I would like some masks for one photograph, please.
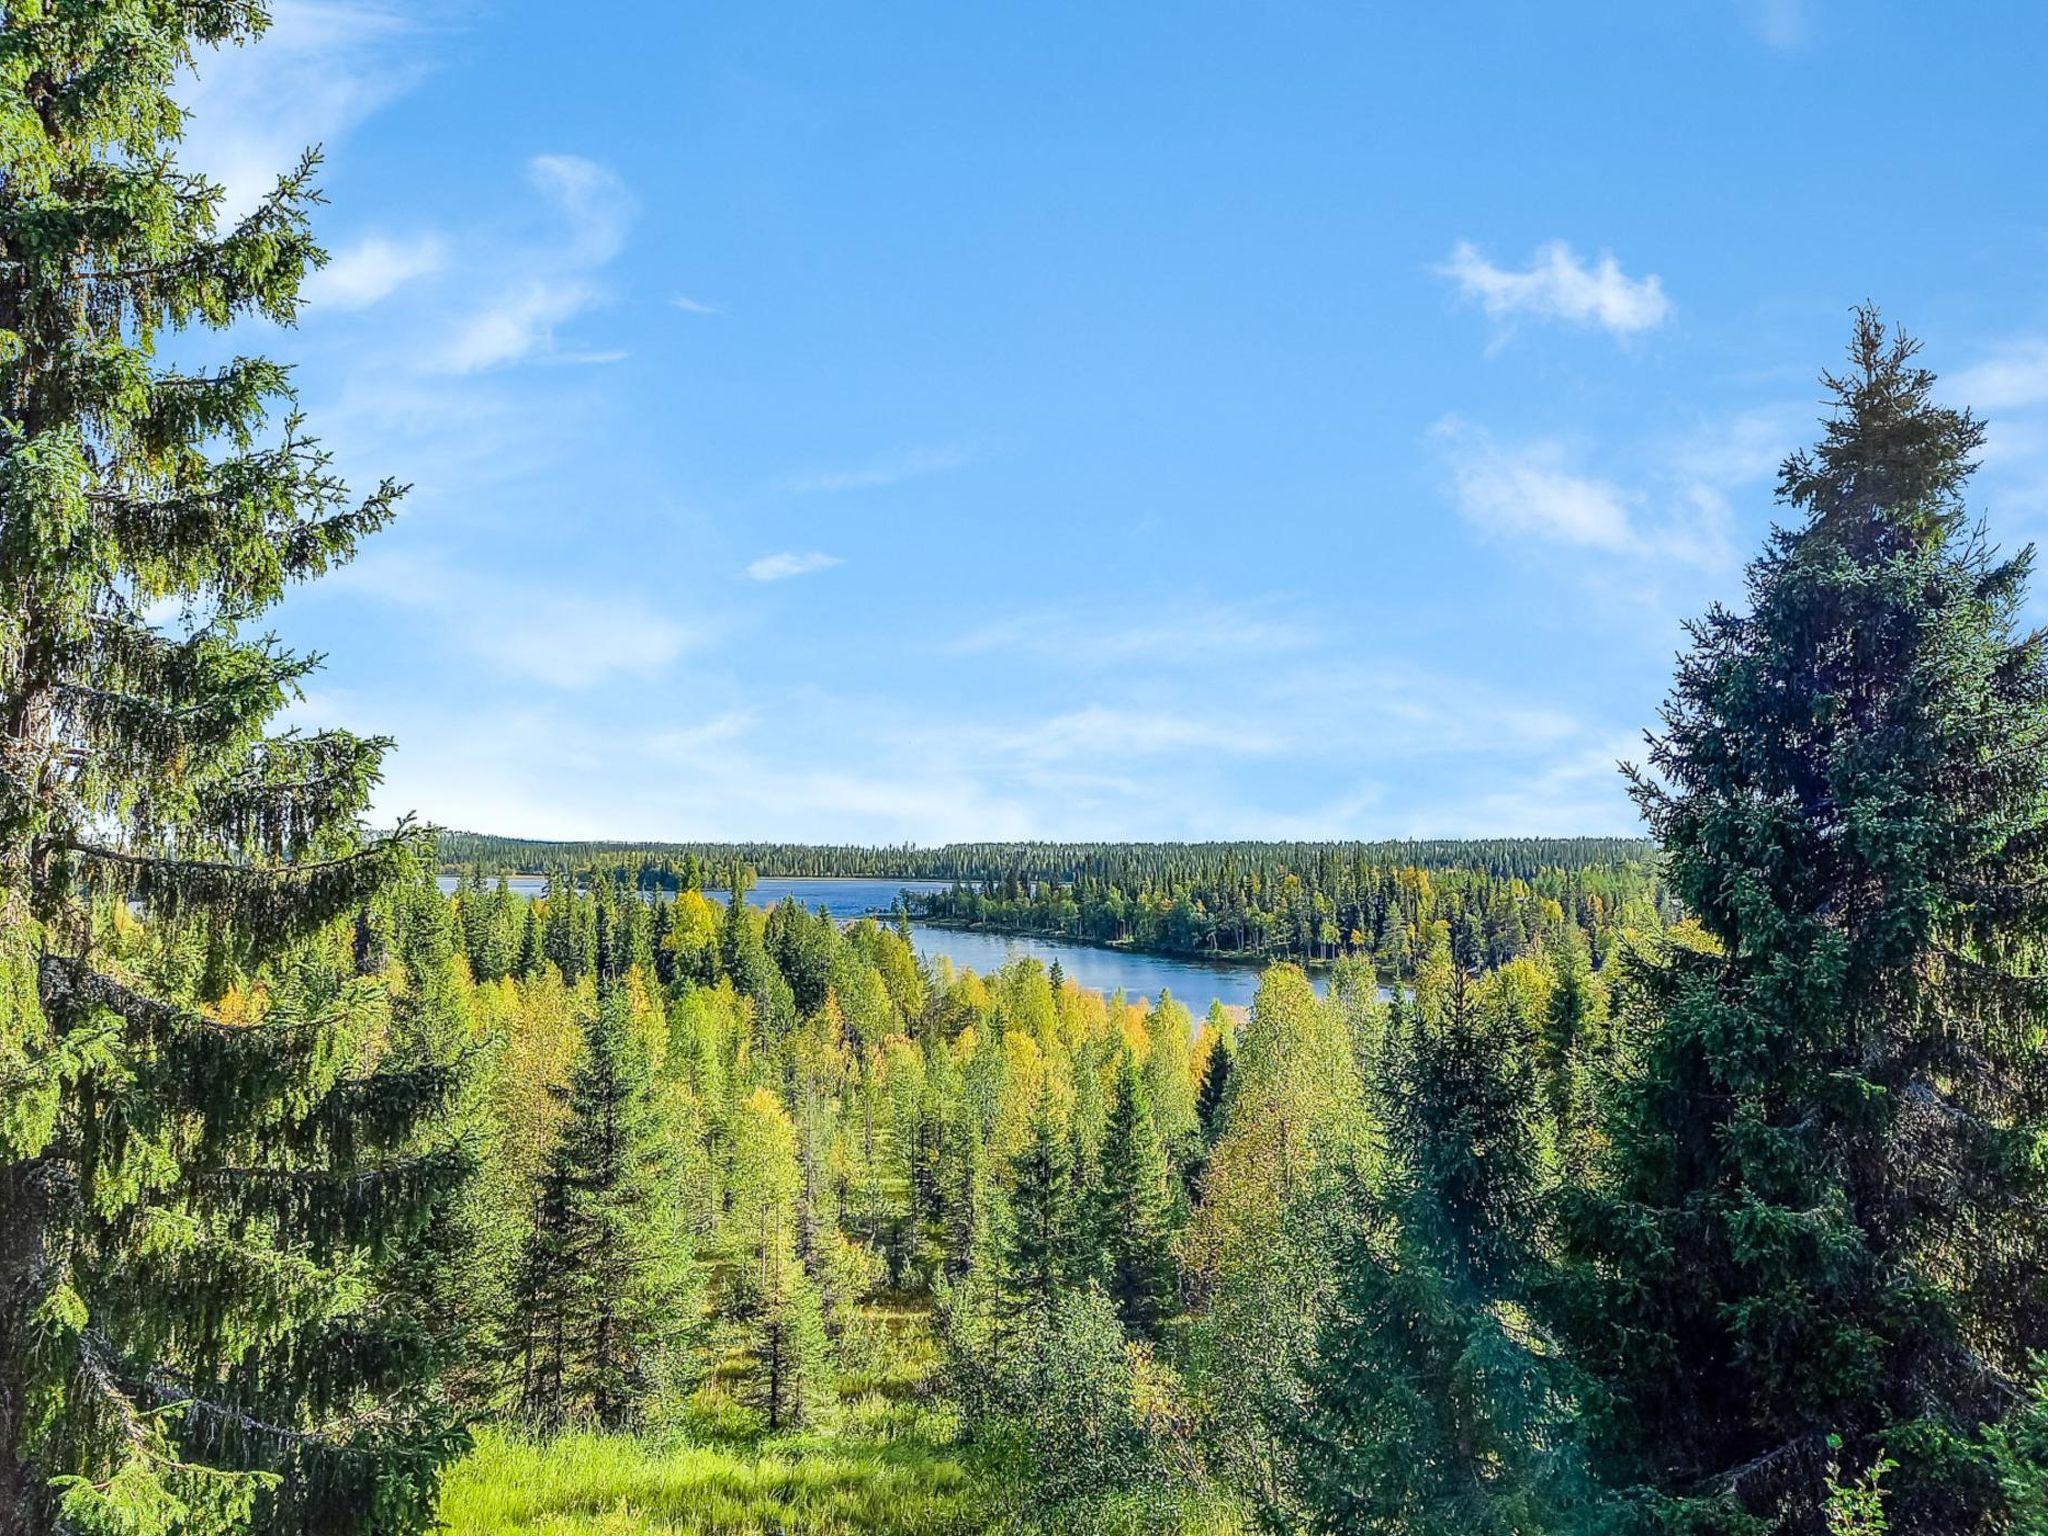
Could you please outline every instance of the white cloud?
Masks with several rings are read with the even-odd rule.
[[[1542,701],[1466,679],[1381,666],[1277,677],[1224,700],[1194,692],[1181,702],[1107,700],[1049,715],[994,699],[992,716],[962,711],[935,722],[928,708],[813,688],[760,691],[696,667],[665,690],[660,716],[703,724],[601,726],[603,704],[572,693],[523,694],[503,714],[480,703],[422,719],[384,710],[372,723],[406,742],[380,804],[459,824],[530,835],[676,836],[932,842],[972,838],[1311,836],[1623,830],[1633,821],[1612,768],[1612,731]],[[836,744],[830,763],[792,753],[791,742],[818,739]],[[1395,777],[1417,785],[1416,795],[1392,806],[1382,786]]]
[[[563,257],[575,265],[597,266],[609,261],[622,250],[633,216],[633,202],[619,178],[606,167],[583,157],[565,154],[544,154],[533,157],[528,164],[529,181],[560,209],[568,223],[569,243]]]
[[[580,313],[595,301],[597,290],[582,279],[530,279],[499,297],[491,306],[470,316],[440,354],[439,366],[447,372],[471,373],[519,361],[552,345],[555,328]]]
[[[438,235],[429,234],[402,241],[372,235],[333,257],[326,266],[310,276],[303,289],[305,300],[324,309],[357,310],[377,303],[407,283],[441,270],[445,257],[443,243]]]
[[[2048,337],[2031,336],[2010,340],[1982,361],[1944,377],[1942,393],[1979,412],[2016,411],[2048,402]]]
[[[1734,565],[1735,493],[1761,490],[1795,435],[1794,409],[1762,409],[1739,413],[1673,440],[1651,444],[1645,465],[1624,481],[1583,468],[1571,446],[1551,437],[1504,444],[1483,429],[1449,416],[1431,429],[1444,454],[1454,506],[1466,521],[1488,535],[1513,542],[1548,544],[1642,561],[1721,571]]]
[[[854,468],[793,476],[783,481],[780,488],[791,494],[837,493],[852,490],[887,488],[920,477],[956,470],[972,462],[972,455],[959,448],[930,447],[913,449],[897,456]]]
[[[720,316],[726,313],[722,307],[698,301],[686,296],[679,295],[672,297],[670,302],[675,308],[689,314],[704,316]]]
[[[1621,269],[1613,256],[1603,253],[1596,266],[1588,266],[1561,240],[1540,247],[1527,270],[1513,270],[1494,265],[1469,240],[1456,243],[1448,261],[1436,269],[1455,283],[1462,298],[1477,301],[1490,317],[1504,321],[1525,317],[1600,327],[1619,337],[1660,326],[1672,310],[1656,274],[1632,280]]]
[[[190,111],[180,158],[224,186],[223,214],[229,221],[249,211],[310,145],[333,145],[347,130],[415,84],[423,75],[417,20],[400,9],[358,0],[277,0],[268,32],[256,44],[201,54],[182,97]]]
[[[1440,423],[1435,433],[1447,443],[1456,506],[1468,522],[1491,534],[1512,539],[1531,539],[1624,554],[1642,548],[1627,495],[1612,483],[1568,468],[1563,446],[1545,440],[1504,449],[1485,433],[1455,421]]]
[[[621,252],[633,216],[633,202],[621,181],[605,167],[575,155],[539,155],[528,163],[528,180],[559,218],[557,240],[500,258],[508,273],[491,300],[470,314],[431,360],[435,370],[451,373],[474,373],[536,358],[575,362],[611,362],[624,355],[615,351],[560,350],[556,331],[603,300],[604,290],[592,275]]]
[[[496,575],[418,555],[395,555],[373,550],[329,579],[329,584],[431,618],[462,651],[500,672],[567,690],[585,689],[619,677],[652,678],[683,654],[709,642],[708,629],[681,620],[628,591],[584,592],[555,579],[536,580]]]
[[[772,582],[825,570],[843,563],[840,557],[816,551],[803,552],[785,551],[762,556],[745,567],[745,575],[758,582]]]

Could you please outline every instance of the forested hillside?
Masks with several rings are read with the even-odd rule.
[[[1748,568],[1742,602],[1698,620],[1633,790],[1656,843],[982,846],[959,852],[947,917],[1279,960],[1246,1014],[1089,992],[1025,957],[983,977],[917,954],[908,924],[706,897],[706,866],[915,872],[916,850],[550,849],[555,877],[533,898],[481,874],[443,895],[428,837],[373,815],[386,741],[278,723],[316,664],[256,628],[288,589],[342,567],[395,513],[395,485],[352,498],[298,422],[285,370],[258,358],[193,369],[169,361],[180,327],[288,326],[312,266],[313,159],[225,227],[214,188],[176,169],[181,70],[196,48],[259,35],[256,3],[16,5],[0,29],[0,1340],[0,1536],[630,1536],[644,1532],[1384,1533],[1388,1536],[2039,1536],[2048,1525],[2048,640],[2023,626],[2033,552],[1999,553],[1965,499],[1986,429],[1940,396],[1910,341],[1859,311],[1817,443],[1783,463],[1780,528]],[[504,861],[507,844],[449,842],[472,866]]]

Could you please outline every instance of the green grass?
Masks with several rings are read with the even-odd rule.
[[[733,1444],[573,1433],[539,1444],[497,1429],[480,1431],[474,1452],[453,1470],[440,1511],[451,1536],[740,1536],[745,1533],[821,1536],[827,1533],[873,1533],[877,1536],[949,1536],[986,1528],[969,1476],[941,1443],[915,1428],[892,1434],[789,1435]]]
[[[842,1363],[834,1403],[819,1429],[770,1436],[736,1393],[751,1367],[744,1348],[726,1347],[708,1382],[674,1413],[676,1429],[636,1436],[576,1432],[538,1441],[505,1427],[480,1427],[473,1450],[447,1477],[440,1512],[447,1536],[950,1536],[1030,1530],[1039,1536],[1240,1536],[1247,1528],[1230,1502],[1206,1493],[1170,1500],[1136,1493],[1028,1527],[1000,1472],[959,1452],[951,1411],[933,1408],[920,1390],[936,1360],[927,1309],[913,1302],[883,1300],[863,1307],[841,1341]]]

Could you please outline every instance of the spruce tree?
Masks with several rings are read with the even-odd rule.
[[[1418,972],[1416,993],[1376,1097],[1389,1155],[1376,1187],[1356,1180],[1352,1198],[1360,1215],[1339,1263],[1338,1284],[1294,1394],[1278,1397],[1275,1433],[1288,1473],[1262,1510],[1271,1529],[1409,1536],[1531,1536],[1559,1529],[1583,1493],[1570,1426],[1574,1410],[1548,1342],[1534,1336],[1525,1308],[1542,1278],[1535,1260],[1536,1216],[1545,1174],[1537,1073],[1502,975],[1490,976],[1481,1000],[1441,946]]]
[[[1125,1328],[1154,1336],[1172,1309],[1176,1283],[1171,1250],[1173,1203],[1169,1190],[1167,1163],[1142,1076],[1130,1051],[1122,1052],[1102,1148],[1096,1239],[1104,1285]]]
[[[535,1217],[515,1288],[523,1415],[546,1430],[582,1419],[613,1430],[629,1424],[649,1396],[673,1380],[682,1347],[697,1324],[693,1269],[675,1174],[673,1138],[662,1120],[645,1053],[628,1014],[622,989],[607,988],[589,1022],[567,1093],[568,1118],[537,1187]]]
[[[1935,1533],[1985,1529],[2001,1499],[1974,1441],[2003,1412],[2048,1332],[2048,1164],[2043,1163],[2042,935],[2048,927],[2048,678],[2043,636],[2017,630],[2032,551],[2000,558],[1967,512],[1963,494],[1985,431],[1971,414],[1940,404],[1912,344],[1861,311],[1820,444],[1785,461],[1779,497],[1795,516],[1749,569],[1744,610],[1713,609],[1696,624],[1636,798],[1665,849],[1671,885],[1712,941],[1669,944],[1644,966],[1649,1017],[1634,1018],[1599,1130],[1611,1153],[1596,1182],[1571,1202],[1572,1316],[1582,1362],[1600,1379],[1608,1410],[1597,1419],[1616,1479],[1649,1486],[1653,1514],[1691,1529],[1823,1531],[1832,1435],[1847,1467],[1899,1462],[1885,1484],[1899,1529]]]
[[[1605,991],[1591,969],[1590,955],[1580,930],[1569,925],[1549,942],[1555,975],[1540,1044],[1540,1066],[1546,1094],[1561,1146],[1573,1147],[1584,1129],[1585,1106],[1581,1083],[1602,1048],[1609,1007]]]
[[[997,1314],[1007,1323],[1043,1326],[1059,1294],[1078,1279],[1082,1246],[1069,1137],[1042,1105],[1032,1122],[1031,1138],[1011,1161],[1007,1186],[1008,1221],[1003,1233],[996,1299]]]
[[[323,259],[308,226],[317,161],[310,154],[245,216],[223,228],[218,190],[174,161],[184,118],[171,90],[200,51],[254,41],[268,19],[259,0],[10,5],[0,24],[0,761],[0,1531],[415,1530],[430,1521],[436,1465],[456,1442],[432,1401],[437,1353],[401,1345],[411,1322],[382,1308],[392,1261],[463,1175],[460,1155],[432,1141],[431,1120],[453,1084],[447,1065],[377,1052],[378,983],[275,988],[270,1011],[230,1026],[208,1004],[338,919],[345,923],[410,862],[413,837],[367,838],[359,829],[386,743],[338,732],[266,734],[266,724],[316,666],[252,627],[289,587],[341,564],[393,513],[395,485],[352,499],[294,413],[286,369],[260,357],[195,368],[162,361],[178,328],[293,321],[302,278]],[[146,912],[155,954],[120,954],[116,937],[130,905]]]

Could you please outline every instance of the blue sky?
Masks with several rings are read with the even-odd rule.
[[[726,4],[284,0],[266,43],[203,65],[188,156],[242,204],[307,140],[327,146],[326,270],[296,333],[231,337],[297,361],[304,409],[353,478],[411,481],[406,513],[349,571],[289,601],[278,629],[331,661],[297,717],[397,735],[381,810],[513,834],[840,840],[1605,833],[1637,826],[1614,771],[1663,697],[1682,617],[1739,591],[1740,563],[1769,522],[1774,461],[1812,433],[1818,369],[1840,356],[1851,304],[1870,297],[1919,334],[1948,388],[1993,422],[1980,496],[1995,540],[2011,545],[2048,532],[2048,222],[2044,8],[1744,0],[1528,4]]]

